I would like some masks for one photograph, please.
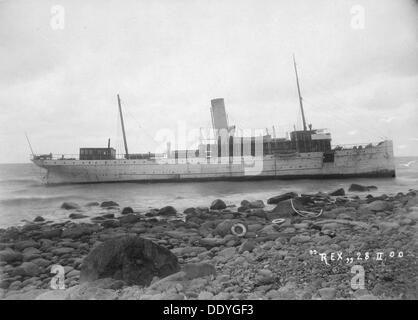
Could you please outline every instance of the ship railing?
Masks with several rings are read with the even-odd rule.
[[[48,154],[42,154],[30,155],[32,160],[55,160],[53,161],[65,160],[69,161],[73,160],[80,160],[80,157],[79,154],[54,154],[50,153]],[[87,156],[83,157],[81,160],[90,161],[101,160],[126,160],[129,158],[124,154],[116,154],[114,158],[110,158],[109,156],[103,155],[92,155],[91,157]],[[135,160],[146,160],[144,159],[157,160],[167,158],[167,154],[151,154],[148,156],[147,154],[143,154],[143,157],[139,158],[133,155],[132,159]]]
[[[335,150],[342,150],[361,149],[375,147],[380,145],[385,141],[379,141],[381,142],[362,143],[346,144],[342,144],[332,145],[332,149]]]

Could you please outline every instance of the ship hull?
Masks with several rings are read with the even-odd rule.
[[[293,155],[268,155],[257,157],[239,157],[179,159],[141,160],[33,160],[35,164],[47,170],[45,178],[47,184],[88,183],[129,182],[175,182],[229,180],[234,181],[272,179],[321,179],[363,177],[392,177],[396,175],[395,170],[392,141],[385,141],[377,146],[359,149],[346,149],[335,151],[333,161],[325,161],[323,152],[300,153]]]

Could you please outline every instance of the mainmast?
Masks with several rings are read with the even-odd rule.
[[[295,57],[293,53],[294,70],[295,68],[296,80],[297,86],[299,99],[301,111],[303,123],[303,130],[305,131],[307,130],[305,118],[304,112],[302,99],[301,95],[299,82],[297,70],[295,59]]]
[[[117,97],[118,101],[119,113],[120,113],[121,125],[123,137],[125,150],[125,158],[128,159],[129,159],[129,154],[128,150],[126,137],[124,123],[122,111],[120,98],[118,93]]]

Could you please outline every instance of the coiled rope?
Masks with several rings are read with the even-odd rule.
[[[293,201],[293,199],[290,199],[292,209],[299,215],[305,218],[316,218],[322,215],[323,211],[323,209],[318,213],[306,211],[301,210],[297,210],[294,206]]]

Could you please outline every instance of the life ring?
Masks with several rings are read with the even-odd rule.
[[[281,224],[286,221],[286,220],[282,218],[280,218],[272,220],[272,223],[275,224]]]
[[[231,230],[232,234],[233,234],[239,237],[243,237],[247,233],[247,229],[245,225],[241,223],[234,223],[236,224],[232,225]],[[238,231],[237,229],[238,227]]]

